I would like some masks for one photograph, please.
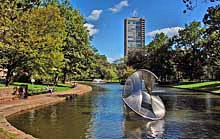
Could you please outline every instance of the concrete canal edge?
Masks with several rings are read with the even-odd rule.
[[[15,114],[22,112],[24,112],[35,108],[42,107],[50,105],[53,105],[57,103],[65,101],[65,96],[77,94],[75,95],[82,95],[84,94],[92,91],[92,87],[88,86],[89,85],[78,84],[76,88],[69,90],[61,92],[55,92],[51,95],[52,94],[45,94],[28,97],[28,99],[9,101],[11,102],[6,102],[2,104],[0,104],[0,138],[3,139],[37,139],[31,135],[27,134],[20,130],[19,130],[13,126],[7,121],[7,117],[12,116]]]

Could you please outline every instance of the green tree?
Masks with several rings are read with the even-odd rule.
[[[135,49],[128,53],[128,58],[127,56],[126,64],[129,66],[131,66],[136,69],[140,69],[143,68],[143,61],[144,63],[146,49],[145,48],[143,49],[139,49],[135,50]]]
[[[113,65],[117,66],[116,67],[117,72],[117,76],[120,82],[123,83],[124,83],[129,76],[136,71],[132,66],[128,66],[127,63],[127,59],[125,58],[121,58],[116,60],[113,62]]]
[[[64,61],[65,65],[63,69],[63,82],[65,82],[69,74],[69,76],[74,73],[74,78],[77,79],[82,78],[86,78],[89,76],[90,68],[94,60],[94,54],[90,45],[89,38],[89,34],[86,28],[84,27],[85,21],[84,17],[80,14],[78,10],[74,10],[70,4],[68,0],[64,0],[60,6],[61,13],[62,15],[65,19],[66,29],[67,35],[64,41],[63,46]]]
[[[146,46],[142,49],[140,50],[132,51],[132,52],[131,56],[130,54],[128,60],[128,65],[133,67],[136,69],[148,69],[155,73],[161,80],[161,81],[165,81],[172,78],[170,77],[174,75],[174,68],[172,60],[173,54],[172,46],[173,42],[163,33],[159,33],[161,34],[156,34],[153,40]]]
[[[13,73],[17,71],[17,69],[28,69],[29,73],[38,78],[40,75],[40,78],[46,75],[51,72],[54,68],[58,68],[63,64],[61,63],[63,56],[61,52],[62,47],[61,46],[63,39],[65,35],[64,28],[64,19],[60,16],[59,9],[55,6],[50,6],[38,8],[32,8],[32,10],[23,11],[16,7],[18,1],[15,1],[11,3],[4,3],[1,9],[1,14],[4,10],[4,16],[1,16],[0,23],[2,29],[0,35],[0,64],[4,68],[8,70],[6,78],[6,85],[8,85],[12,79]]]
[[[95,69],[96,77],[94,78],[98,78],[105,79],[107,75],[107,72],[109,64],[107,60],[107,57],[105,55],[101,55],[98,53],[97,52],[95,58],[96,62]]]
[[[154,72],[160,79],[162,82],[166,82],[169,78],[169,81],[174,74],[173,58],[173,52],[172,48],[173,42],[168,37],[168,36],[163,33],[161,33],[156,35],[154,39],[148,46],[149,55],[148,57],[151,61],[149,62],[150,70]]]
[[[117,72],[115,65],[111,64],[107,67],[105,78],[107,80],[114,80],[118,79]]]
[[[126,79],[136,71],[133,67],[129,66],[127,66],[124,70],[123,76],[123,80],[126,81]]]
[[[220,47],[220,5],[215,6],[217,7],[212,7],[208,8],[207,12],[204,17],[203,21],[206,26],[205,35],[205,40],[204,44],[206,49],[206,52],[208,56],[209,61],[209,65],[218,66],[220,66]]]
[[[204,36],[204,44],[205,52],[207,56],[207,71],[210,71],[206,73],[211,75],[211,79],[220,79],[220,67],[219,69],[220,65],[220,43],[220,5],[216,5],[218,6],[208,8],[208,9],[204,17],[203,21],[206,27],[205,33]]]
[[[127,63],[125,59],[124,58],[120,58],[116,60],[113,62],[113,65],[115,65],[117,73],[117,76],[120,82],[121,82],[125,79],[124,76],[125,69],[127,66],[127,64],[125,63]]]
[[[26,25],[27,30],[28,28],[33,29],[30,33],[31,45],[33,49],[34,47],[34,52],[31,54],[35,54],[33,58],[34,59],[32,64],[30,64],[31,70],[35,72],[34,73],[33,75],[37,78],[44,76],[48,76],[47,75],[52,73],[56,75],[56,72],[60,70],[60,69],[63,65],[62,61],[63,61],[62,47],[63,41],[66,35],[65,30],[64,17],[63,19],[60,15],[59,9],[55,6],[50,5],[44,8],[40,8],[33,10],[28,19],[31,21]]]
[[[12,75],[15,70],[19,65],[23,64],[24,61],[26,61],[26,58],[22,56],[22,50],[20,53],[18,49],[17,51],[18,43],[18,39],[22,39],[21,35],[18,33],[20,28],[17,26],[16,25],[23,11],[22,9],[18,8],[19,2],[18,0],[13,0],[15,1],[9,0],[1,0],[0,3],[1,3],[0,8],[0,65],[5,69],[7,69],[6,84],[7,87],[8,85],[11,80]]]
[[[185,26],[185,29],[179,31],[179,35],[175,39],[176,54],[175,58],[174,58],[177,70],[177,72],[181,72],[185,78],[189,78],[190,80],[197,79],[201,79],[201,77],[204,73],[203,68],[206,63],[205,58],[203,46],[202,40],[203,41],[204,28],[202,27],[201,26],[200,22],[197,22],[195,21],[190,24]]]

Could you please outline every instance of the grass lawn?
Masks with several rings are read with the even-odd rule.
[[[14,85],[13,86],[25,85],[29,85],[28,86],[29,93],[34,93],[38,94],[36,93],[41,93],[42,91],[46,92],[47,91],[46,87],[47,89],[48,85],[42,84],[38,84],[24,83],[20,83],[16,82],[12,84]],[[59,92],[64,91],[71,89],[71,85],[65,84],[57,84],[59,85],[55,86],[55,92]]]
[[[55,91],[58,92],[64,91],[68,90],[72,88],[71,85],[67,84],[59,84],[55,87]]]
[[[174,87],[186,89],[195,89],[207,91],[210,91],[214,93],[220,93],[220,81],[209,81],[209,82],[193,83],[181,85],[174,86]]]
[[[5,84],[1,83],[0,82],[0,87],[5,87]]]

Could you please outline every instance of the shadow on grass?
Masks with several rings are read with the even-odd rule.
[[[197,83],[203,83],[199,81],[188,81],[186,82],[180,82],[175,85],[185,85]]]
[[[70,87],[71,89],[71,85],[65,84],[59,84],[55,86],[58,87]]]
[[[215,83],[217,84],[208,85],[200,87],[196,87],[192,89],[198,89],[210,91],[215,91],[220,90],[220,83]]]

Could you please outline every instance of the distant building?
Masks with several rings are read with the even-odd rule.
[[[124,56],[126,56],[131,52],[136,49],[140,49],[144,47],[145,43],[145,20],[144,18],[132,17],[133,18],[128,18],[124,20]]]

